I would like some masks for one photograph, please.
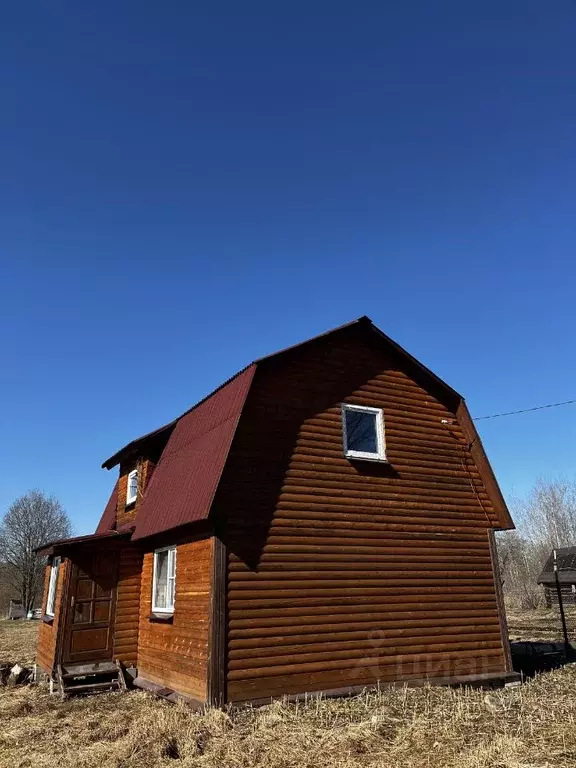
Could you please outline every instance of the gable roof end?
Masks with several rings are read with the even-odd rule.
[[[364,315],[355,320],[332,329],[309,339],[255,360],[255,364],[277,359],[284,355],[297,350],[304,346],[320,341],[337,333],[354,328],[365,329],[373,334],[402,357],[407,360],[426,378],[432,382],[448,396],[459,400],[463,399],[461,395],[430,369],[413,356],[376,326],[369,317]]]
[[[276,360],[305,346],[319,341],[338,333],[355,327],[367,329],[375,334],[400,355],[406,359],[426,378],[433,383],[449,397],[461,400],[462,396],[428,368],[415,358],[377,327],[368,316],[363,316],[355,320],[332,329],[291,346],[257,359],[231,377],[193,406],[178,417],[166,424],[129,442],[102,463],[102,468],[111,469],[129,454],[138,452],[149,440],[165,435],[167,439],[179,420],[211,398],[223,388],[251,367],[269,361]]]
[[[265,357],[260,358],[236,374],[178,418],[160,428],[129,443],[105,462],[102,466],[110,468],[143,447],[147,441],[165,433],[167,441],[142,500],[133,536],[134,540],[157,534],[186,524],[208,519],[209,513],[243,408],[257,367],[289,356],[303,347],[337,335],[356,331],[368,334],[407,362],[424,387],[450,404],[450,410],[455,413],[469,441],[471,451],[502,528],[506,529],[515,527],[475,427],[462,396],[373,324],[369,317],[363,316],[352,322]],[[99,532],[109,523],[111,499],[98,527]]]

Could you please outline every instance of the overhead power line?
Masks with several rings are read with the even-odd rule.
[[[515,411],[505,412],[473,418],[475,421],[495,418],[526,413],[544,409],[552,408],[576,403],[576,398],[571,400],[538,406],[526,409],[516,410]]]

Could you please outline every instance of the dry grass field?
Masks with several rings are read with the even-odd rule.
[[[510,640],[551,641],[549,640],[559,641],[563,639],[562,627],[558,608],[529,611],[519,611],[507,610],[508,627]],[[567,626],[570,639],[576,646],[576,606],[566,606],[565,613]]]
[[[9,768],[150,768],[162,766],[196,766],[200,768],[355,768],[371,766],[382,768],[572,768],[576,763],[576,664],[539,676],[520,687],[489,692],[465,689],[430,688],[387,690],[342,700],[311,701],[301,704],[276,703],[267,708],[196,713],[157,700],[141,692],[78,698],[65,702],[37,687],[0,690],[0,766]],[[29,660],[32,652],[36,625],[31,622],[0,623],[0,658]],[[537,617],[523,619],[531,629]]]
[[[17,662],[27,665],[31,665],[35,657],[37,639],[39,626],[39,622],[35,621],[26,621],[22,620],[10,621],[0,621],[0,664],[4,661]]]

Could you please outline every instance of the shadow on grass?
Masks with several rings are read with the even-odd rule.
[[[514,671],[521,673],[525,676],[531,677],[540,672],[548,671],[562,667],[567,664],[576,662],[576,649],[571,645],[567,648],[563,642],[545,642],[522,641],[510,643],[513,667]]]

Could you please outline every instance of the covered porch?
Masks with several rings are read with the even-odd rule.
[[[49,544],[38,551],[47,557],[44,587],[42,624],[40,628],[37,658],[39,671],[58,684],[63,695],[68,687],[123,687],[125,672],[135,676],[137,666],[142,554],[139,548],[130,541],[131,531],[121,533],[111,532],[67,539]]]

